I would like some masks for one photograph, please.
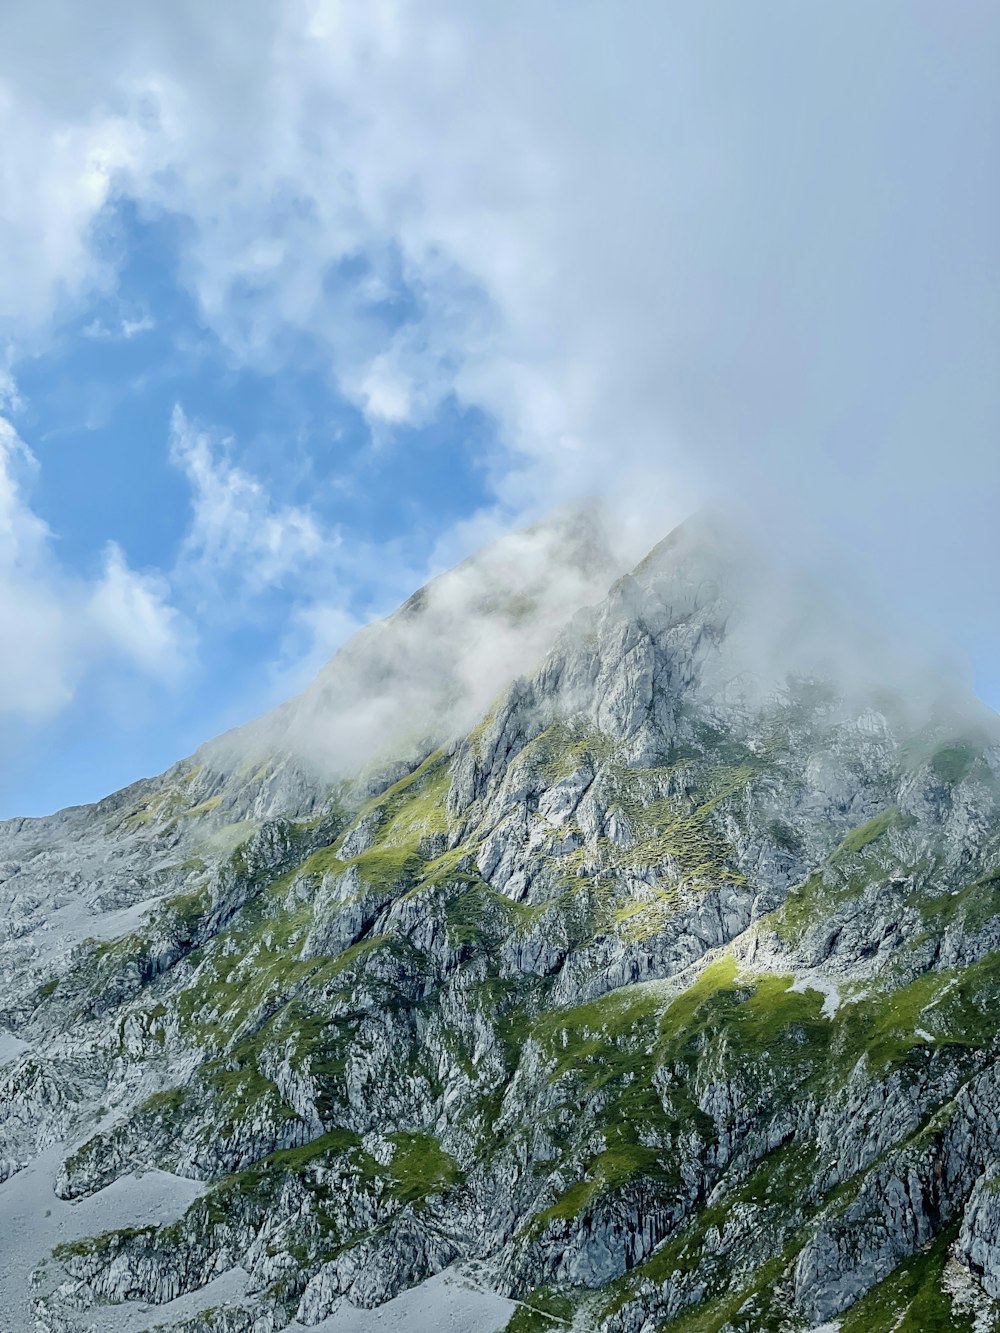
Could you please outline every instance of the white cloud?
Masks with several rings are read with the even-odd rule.
[[[148,314],[141,314],[132,319],[126,317],[121,320],[119,327],[120,336],[126,340],[130,340],[142,333],[152,330],[155,326],[154,320]]]
[[[268,696],[269,703],[285,700],[306,688],[316,674],[339,648],[362,627],[362,621],[338,604],[317,600],[295,609],[280,646],[277,658],[271,669]]]
[[[0,417],[0,567],[9,569],[30,568],[36,565],[43,556],[49,536],[47,525],[32,512],[23,499],[23,488],[37,469],[36,461],[8,421]]]
[[[82,331],[84,337],[100,340],[119,340],[129,341],[133,338],[151,330],[155,327],[155,321],[145,312],[130,317],[122,313],[113,325],[96,318],[86,325]]]
[[[369,420],[392,424],[405,423],[411,420],[413,412],[413,383],[400,367],[393,365],[392,360],[388,354],[380,354],[365,368],[358,381],[356,393],[359,402]]]
[[[168,679],[175,677],[182,671],[184,664],[182,652],[186,638],[178,614],[169,604],[169,588],[162,576],[131,570],[119,546],[111,541],[105,549],[103,574],[92,588],[85,611],[100,644],[130,660],[150,676]]]
[[[47,89],[18,87],[9,80],[10,67],[0,73],[0,244],[0,290],[3,294],[0,331],[23,335],[33,333],[60,305],[112,280],[112,270],[100,259],[92,243],[94,223],[122,176],[137,167],[141,133],[129,119],[89,106],[80,118],[67,119],[48,104]]]
[[[37,464],[8,421],[0,419],[0,644],[0,715],[45,718],[68,704],[80,682],[97,664],[124,664],[159,679],[174,679],[182,669],[186,632],[182,620],[168,602],[166,588],[158,578],[131,569],[117,545],[108,545],[101,574],[91,582],[72,575],[56,564],[50,530],[29,505],[24,491]]]
[[[302,576],[319,563],[326,562],[340,543],[337,533],[323,529],[312,513],[302,506],[275,504],[263,483],[230,460],[227,440],[217,440],[188,421],[181,408],[175,407],[171,421],[170,458],[184,473],[192,488],[192,520],[179,558],[179,572],[196,582],[199,598],[214,597],[226,588],[246,598]]]
[[[598,602],[622,567],[607,543],[600,512],[570,507],[551,515],[547,522],[504,536],[431,581],[387,619],[367,626],[323,667],[320,661],[357,626],[333,606],[314,606],[297,618],[286,646],[286,662],[301,661],[302,637],[316,650],[309,665],[322,668],[299,697],[234,734],[220,737],[218,754],[290,748],[328,781],[392,756],[464,733],[512,678],[533,668],[559,631],[581,607]],[[290,667],[274,678],[279,699],[306,683],[304,675]]]
[[[325,342],[334,376],[384,438],[394,425],[426,421],[449,393],[495,417],[502,446],[489,461],[502,516],[510,522],[585,490],[623,490],[651,527],[677,494],[722,493],[795,548],[827,538],[878,576],[907,580],[919,601],[972,614],[990,599],[1000,543],[991,503],[999,488],[995,202],[983,163],[995,159],[1000,23],[983,9],[845,0],[822,11],[771,0],[753,6],[560,4],[471,5],[452,0],[305,0],[169,7],[105,0],[99,25],[65,0],[0,15],[1,116],[6,118],[0,285],[12,295],[3,307],[26,326],[65,299],[108,280],[105,255],[90,243],[102,207],[116,190],[186,219],[182,274],[232,354],[279,367],[289,330],[305,330]],[[240,578],[241,553],[253,553],[250,583],[280,583],[330,541],[306,510],[277,506],[213,445],[179,449],[199,503],[188,559]],[[401,329],[386,323],[385,304],[394,297],[407,314]]]

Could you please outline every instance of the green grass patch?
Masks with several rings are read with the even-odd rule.
[[[929,765],[933,772],[943,781],[951,785],[958,785],[967,777],[980,757],[981,752],[979,747],[967,743],[953,742],[938,747],[932,755]]]
[[[136,1112],[137,1116],[148,1115],[159,1117],[172,1118],[180,1114],[183,1109],[188,1096],[187,1088],[173,1088],[152,1094],[138,1107]]]
[[[216,1061],[199,1070],[199,1078],[210,1089],[217,1099],[229,1125],[236,1125],[261,1115],[276,1123],[296,1119],[295,1113],[283,1100],[277,1086],[261,1074],[252,1054],[234,1067]]]
[[[840,1069],[850,1068],[863,1056],[873,1071],[925,1058],[928,1049],[951,1048],[959,1053],[996,1050],[998,1036],[995,1017],[995,997],[1000,986],[1000,954],[991,953],[963,970],[930,971],[893,990],[875,992],[839,1009],[831,1024],[831,1056]],[[917,1030],[932,1037],[930,1043]]]
[[[745,791],[755,777],[756,766],[747,762],[709,766],[698,777],[696,785],[666,796],[658,794],[673,777],[692,768],[686,757],[663,769],[616,768],[611,774],[616,802],[634,831],[634,843],[627,850],[612,846],[607,847],[607,863],[613,868],[630,868],[640,864],[655,867],[672,861],[683,884],[713,884],[723,880],[742,884],[744,878],[732,865],[732,849],[719,831],[717,816],[724,804]]]
[[[554,786],[571,777],[585,767],[596,768],[611,757],[614,751],[614,744],[609,738],[594,730],[566,720],[559,720],[548,727],[524,747],[517,762],[529,762],[547,786]]]
[[[834,859],[856,855],[882,837],[901,822],[901,812],[895,807],[890,807],[847,833],[833,855]]]
[[[973,932],[981,928],[1000,914],[1000,869],[995,869],[973,881],[956,892],[946,893],[931,897],[917,892],[910,901],[919,912],[926,925],[938,936],[948,928],[960,925],[963,930]]]
[[[703,1061],[725,1060],[743,1069],[756,1065],[777,1097],[791,1101],[822,1072],[831,1029],[821,1016],[822,996],[789,991],[790,977],[767,975],[738,979],[734,960],[728,954],[706,967],[684,992],[672,999],[656,984],[628,988],[576,1008],[541,1016],[532,1031],[549,1059],[553,1081],[566,1080],[566,1105],[595,1104],[601,1108],[591,1128],[591,1145],[582,1176],[534,1218],[532,1230],[591,1211],[599,1199],[643,1180],[669,1195],[679,1187],[676,1155],[659,1147],[692,1130],[714,1135],[714,1123],[697,1109],[688,1092]],[[674,1071],[669,1097],[663,1099],[652,1082],[655,1070],[663,1065]]]
[[[728,1274],[724,1259],[722,1269],[714,1250],[705,1247],[709,1230],[723,1231],[733,1208],[751,1206],[756,1210],[756,1221],[748,1224],[756,1235],[771,1238],[775,1253],[766,1258],[750,1286],[742,1283],[736,1291],[720,1292],[713,1301],[691,1307],[665,1326],[673,1330],[719,1330],[750,1297],[766,1292],[768,1283],[784,1269],[795,1248],[791,1242],[801,1225],[804,1190],[814,1166],[815,1154],[809,1147],[792,1142],[773,1150],[756,1168],[747,1180],[709,1208],[703,1208],[686,1228],[674,1236],[639,1265],[610,1285],[604,1315],[609,1315],[637,1297],[646,1281],[661,1286],[676,1275],[689,1275],[701,1269],[709,1289],[724,1287]],[[760,1321],[752,1325],[756,1333],[771,1325]]]
[[[57,1245],[53,1251],[53,1257],[62,1262],[78,1257],[90,1256],[104,1251],[117,1250],[131,1241],[146,1240],[155,1235],[158,1229],[155,1224],[141,1227],[128,1227],[106,1232],[94,1237],[87,1237]]]
[[[462,1174],[455,1159],[443,1150],[435,1138],[427,1133],[399,1132],[388,1136],[396,1147],[388,1170],[393,1183],[393,1194],[401,1203],[421,1208],[430,1197],[444,1194],[457,1187],[462,1182]]]
[[[710,1047],[722,1045],[727,1059],[742,1069],[749,1060],[782,1073],[781,1093],[787,1094],[815,1074],[818,1053],[826,1051],[830,1035],[829,1021],[821,1017],[823,997],[812,991],[790,991],[792,977],[772,974],[738,977],[733,957],[727,953],[704,969],[692,985],[674,1000],[661,1019],[660,1061],[696,1063]]]
[[[557,1333],[572,1326],[576,1304],[572,1298],[549,1287],[541,1287],[531,1291],[524,1296],[505,1327],[503,1333]]]
[[[836,890],[825,883],[823,873],[819,871],[813,873],[804,881],[789,890],[783,903],[767,918],[779,938],[786,943],[795,944],[802,940],[809,928],[834,902],[842,900],[844,896],[843,890]]]
[[[162,909],[171,914],[180,927],[189,932],[194,931],[211,907],[211,898],[207,893],[198,891],[174,896],[163,903]]]
[[[789,1323],[772,1310],[765,1314],[754,1314],[752,1323],[739,1320],[738,1312],[749,1302],[756,1300],[766,1307],[775,1284],[794,1257],[794,1248],[791,1244],[785,1251],[764,1263],[756,1271],[750,1283],[719,1297],[681,1311],[676,1317],[660,1325],[658,1333],[718,1333],[733,1328],[745,1333],[784,1333]]]
[[[209,813],[217,808],[221,802],[221,795],[215,795],[194,806],[180,812],[180,817],[185,818],[197,817],[201,815]]]
[[[337,1127],[299,1147],[278,1150],[268,1155],[264,1160],[265,1165],[281,1170],[287,1170],[296,1175],[316,1165],[325,1164],[328,1160],[338,1158],[360,1147],[361,1139],[356,1132]]]
[[[420,851],[422,843],[431,836],[448,834],[446,801],[450,778],[449,760],[437,750],[414,770],[362,806],[351,826],[343,831],[334,843],[316,850],[304,862],[299,873],[303,875],[341,874],[352,867],[363,884],[377,891],[407,890],[427,872],[428,864]],[[372,846],[350,859],[342,856],[342,845],[347,834],[358,822],[375,817],[377,828]]]
[[[929,1246],[900,1265],[840,1318],[840,1333],[929,1333],[933,1330],[947,1330],[951,1333],[973,1333],[974,1321],[971,1315],[956,1311],[942,1283],[949,1247],[957,1235],[958,1227],[956,1223],[939,1234]]]

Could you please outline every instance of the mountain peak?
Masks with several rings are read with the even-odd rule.
[[[1000,1318],[995,1178],[1000,1170],[1000,1042],[991,1016],[1000,997],[1000,755],[992,725],[956,704],[931,712],[920,690],[876,689],[885,644],[866,623],[850,632],[808,582],[779,568],[716,516],[679,527],[627,575],[589,520],[562,520],[504,540],[445,575],[345,646],[299,700],[100,804],[0,826],[0,897],[13,928],[0,943],[0,1154],[8,1199],[35,1210],[0,1284],[7,1308],[51,1331],[90,1328],[95,1312],[154,1305],[156,1324],[187,1333],[272,1332],[397,1299],[456,1264],[478,1277],[474,1321],[542,1317],[605,1333],[805,1331],[843,1315],[845,1330],[901,1328],[915,1280],[938,1328],[974,1307],[985,1321]],[[47,1218],[72,1199],[85,1237],[58,1244]],[[128,1202],[121,1218],[85,1223],[110,1196]]]

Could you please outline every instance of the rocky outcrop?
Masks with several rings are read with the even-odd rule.
[[[670,539],[561,630],[530,676],[510,681],[467,735],[436,734],[351,781],[323,782],[288,754],[240,768],[224,745],[91,809],[0,829],[9,902],[23,904],[26,934],[9,934],[3,1020],[21,1045],[0,1072],[0,1153],[10,1173],[48,1144],[66,1140],[55,1195],[85,1200],[126,1174],[155,1167],[204,1182],[207,1192],[171,1225],[102,1234],[56,1251],[38,1288],[42,1327],[72,1330],[76,1313],[102,1301],[162,1304],[239,1265],[249,1273],[248,1297],[220,1312],[186,1317],[180,1329],[255,1330],[319,1322],[343,1299],[371,1308],[456,1261],[485,1264],[497,1288],[608,1333],[681,1332],[695,1317],[723,1330],[806,1329],[842,1315],[888,1333],[917,1288],[958,1319],[955,1273],[974,1287],[980,1319],[999,1295],[992,1183],[1000,1160],[1000,1041],[994,1016],[1000,991],[1000,751],[993,722],[964,706],[916,720],[886,693],[845,693],[833,680],[778,672],[759,647],[770,605],[754,589],[743,554],[696,530]],[[355,680],[389,642],[373,635],[329,679]],[[38,924],[71,908],[80,920],[48,949]]]
[[[994,1162],[977,1180],[970,1194],[964,1210],[961,1228],[955,1247],[956,1256],[976,1277],[991,1297],[1000,1299],[1000,1194],[997,1183],[998,1164]]]

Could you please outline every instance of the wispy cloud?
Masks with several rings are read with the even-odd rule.
[[[683,499],[722,494],[788,549],[856,565],[950,629],[968,627],[992,597],[1000,540],[992,515],[1000,483],[995,190],[981,164],[995,159],[1000,21],[982,7],[845,1],[818,14],[775,0],[744,7],[585,4],[468,6],[450,0],[242,5],[195,10],[184,2],[156,14],[113,3],[114,23],[89,25],[67,0],[46,0],[33,22],[50,40],[35,43],[13,7],[0,23],[0,115],[10,127],[1,260],[7,334],[38,325],[66,302],[112,281],[114,255],[100,229],[108,202],[121,196],[180,222],[180,276],[235,362],[280,369],[301,334],[321,347],[334,385],[362,410],[380,444],[454,400],[486,412],[497,428],[488,467],[499,520],[510,525],[584,491],[620,491],[652,532]],[[181,563],[248,596],[329,562],[339,535],[306,507],[281,503],[218,442],[184,425],[173,451],[193,486],[196,516]]]
[[[140,313],[130,317],[122,315],[114,323],[96,318],[88,323],[82,331],[84,337],[100,340],[129,340],[155,328],[155,322],[149,314]]]
[[[193,571],[206,588],[227,585],[248,596],[280,585],[292,575],[302,576],[306,568],[327,556],[341,541],[336,531],[326,530],[306,507],[275,503],[262,482],[234,463],[229,455],[232,441],[217,438],[189,421],[180,407],[174,408],[170,431],[170,458],[189,480],[192,494],[192,518],[179,558],[179,570]]]
[[[32,509],[26,493],[37,464],[9,422],[0,417],[0,640],[5,646],[0,658],[0,714],[45,718],[69,703],[79,683],[100,663],[125,664],[159,680],[174,680],[183,669],[187,627],[170,601],[167,586],[160,577],[131,569],[120,549],[111,542],[105,550],[101,572],[87,580],[58,564],[49,528]]]

